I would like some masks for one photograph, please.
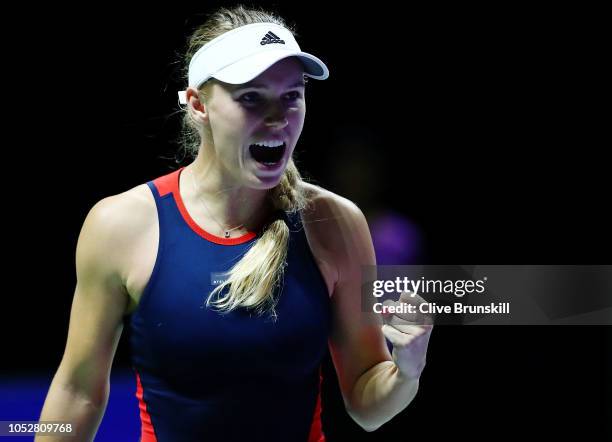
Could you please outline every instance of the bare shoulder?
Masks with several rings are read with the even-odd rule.
[[[366,218],[361,209],[352,201],[326,189],[309,183],[303,183],[304,189],[310,202],[308,208],[302,211],[302,218],[307,237],[313,254],[331,270],[335,286],[345,276],[352,274],[362,265],[375,265],[375,256],[370,233]]]
[[[156,225],[157,217],[154,198],[146,184],[142,184],[124,192],[103,198],[94,205],[89,212],[84,222],[79,239],[78,249],[91,251],[91,253],[103,254],[108,265],[113,267],[120,275],[125,277],[128,271],[127,264],[130,257],[130,251],[143,233]],[[77,259],[81,255],[77,251]]]
[[[349,217],[363,214],[356,204],[350,200],[320,186],[305,182],[302,185],[311,202],[311,210],[307,210],[306,213],[325,215],[332,215],[344,217]]]
[[[352,201],[335,193],[316,185],[305,182],[302,184],[310,202],[309,207],[303,211],[303,219],[305,224],[311,225],[317,230],[325,231],[330,235],[337,235],[339,228],[343,231],[348,228],[361,224],[367,226],[367,222],[363,213],[359,207]]]
[[[145,183],[121,193],[103,198],[94,205],[88,214],[85,223],[90,223],[96,234],[103,235],[107,240],[114,239],[120,241],[127,240],[155,221],[155,202]]]

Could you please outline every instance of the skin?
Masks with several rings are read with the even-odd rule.
[[[40,420],[68,420],[74,422],[81,434],[78,440],[92,440],[107,404],[110,370],[122,329],[122,317],[136,308],[153,269],[159,237],[157,214],[154,199],[145,183],[125,192],[102,199],[88,212],[79,237],[76,254],[77,279],[65,352],[46,399]],[[385,319],[384,327],[380,319],[361,312],[360,296],[363,265],[375,265],[376,260],[367,222],[361,210],[352,202],[320,187],[304,183],[304,189],[313,201],[310,209],[302,213],[306,236],[329,292],[333,318],[329,345],[347,411],[365,430],[372,431],[404,409],[415,398],[432,327],[416,325],[400,315]],[[303,87],[295,87],[295,83],[302,80],[302,66],[296,59],[290,58],[278,62],[253,80],[266,88],[256,90],[215,82],[205,91],[206,99],[195,89],[187,90],[188,110],[201,129],[204,141],[197,157],[181,174],[179,187],[186,209],[201,228],[222,237],[222,230],[203,208],[203,201],[216,220],[230,226],[244,224],[244,228],[232,232],[233,238],[256,228],[265,218],[269,209],[264,202],[266,192],[277,185],[302,131],[306,109]],[[261,170],[249,154],[248,145],[271,136],[283,137],[288,142],[283,165],[276,171]],[[393,354],[389,354],[384,336],[394,344]],[[45,441],[62,440],[46,437]]]

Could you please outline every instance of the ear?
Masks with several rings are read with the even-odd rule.
[[[204,102],[200,100],[200,96],[196,88],[190,87],[186,91],[186,97],[189,108],[193,118],[197,121],[203,123],[208,121],[208,115],[207,108]]]

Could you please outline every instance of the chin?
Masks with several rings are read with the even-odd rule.
[[[253,187],[261,189],[269,189],[277,186],[280,182],[285,172],[288,160],[287,159],[283,159],[274,165],[265,165],[252,160],[253,169],[251,168]]]
[[[273,188],[277,186],[280,182],[282,178],[282,174],[277,176],[262,176],[256,175],[255,178],[253,187],[262,190],[268,190]]]

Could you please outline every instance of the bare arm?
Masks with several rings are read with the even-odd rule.
[[[112,363],[122,330],[122,317],[129,302],[119,269],[119,242],[124,223],[121,219],[121,212],[124,208],[120,196],[113,196],[102,200],[93,207],[86,218],[79,237],[76,253],[77,282],[72,305],[67,342],[63,357],[49,389],[39,421],[68,421],[76,430],[76,437],[60,436],[36,437],[36,441],[52,442],[57,441],[92,441],[105,411],[109,393],[109,377]]]
[[[338,277],[332,297],[333,327],[329,343],[347,413],[366,431],[372,431],[391,419],[411,403],[416,395],[419,383],[419,374],[400,369],[397,363],[397,354],[406,354],[401,348],[407,346],[412,337],[401,334],[399,340],[393,337],[394,349],[393,357],[388,351],[383,333],[381,318],[373,313],[363,312],[361,302],[362,266],[376,266],[376,258],[367,222],[361,210],[351,202],[332,194],[317,203],[319,217],[330,220],[320,234],[329,245],[337,271]],[[408,365],[419,363],[421,355],[413,352],[403,359],[410,359]]]

